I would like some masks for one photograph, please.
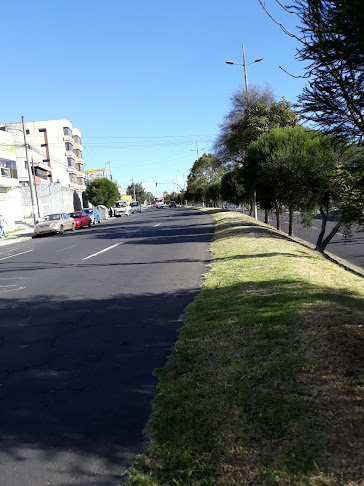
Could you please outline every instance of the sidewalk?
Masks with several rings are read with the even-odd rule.
[[[0,240],[0,246],[3,246],[23,241],[30,240],[34,234],[32,228],[24,228],[20,230],[13,233],[7,233],[7,237],[6,238],[2,237]]]

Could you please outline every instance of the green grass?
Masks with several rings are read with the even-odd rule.
[[[282,234],[245,216],[234,213],[213,211],[217,232],[211,247],[214,258],[205,279],[203,291],[187,309],[180,337],[165,368],[156,370],[159,381],[159,392],[153,403],[153,413],[145,431],[150,443],[146,453],[139,457],[129,472],[127,486],[188,485],[364,485],[364,326],[364,280],[309,249],[289,240]]]

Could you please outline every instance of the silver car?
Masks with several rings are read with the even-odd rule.
[[[46,215],[39,219],[36,223],[34,230],[34,235],[37,236],[48,233],[56,233],[63,234],[65,230],[70,230],[75,231],[76,225],[74,219],[65,213],[55,213]]]

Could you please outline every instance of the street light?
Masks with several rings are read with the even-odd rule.
[[[247,64],[246,65],[245,55],[245,51],[244,44],[242,44],[243,60],[243,64],[239,64],[235,63],[232,61],[226,61],[226,64],[243,66],[244,70],[245,82],[246,92],[247,102],[248,100],[248,87],[247,68],[246,70],[247,65],[251,65],[251,64],[259,62],[263,60],[263,58],[259,58]],[[256,195],[256,191],[254,194],[254,216],[257,221],[258,218],[257,212]]]

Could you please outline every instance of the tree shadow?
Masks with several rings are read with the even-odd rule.
[[[0,426],[1,431],[0,458],[2,477],[9,478],[7,486],[29,482],[40,483],[44,467],[50,484],[116,486],[121,483],[121,474],[131,463],[134,456],[143,450],[145,443],[142,431],[150,412],[150,403],[156,392],[157,379],[152,374],[153,370],[164,365],[177,337],[177,331],[183,322],[177,320],[187,304],[194,298],[198,290],[133,296],[125,294],[114,298],[98,299],[58,299],[34,295],[32,299],[2,298],[0,302],[1,315],[0,332]],[[10,475],[15,469],[20,482]],[[171,313],[177,317],[171,319]]]
[[[75,192],[74,190],[73,195],[73,203],[74,211],[78,211],[82,209],[83,206],[82,205],[81,200],[76,190]]]

